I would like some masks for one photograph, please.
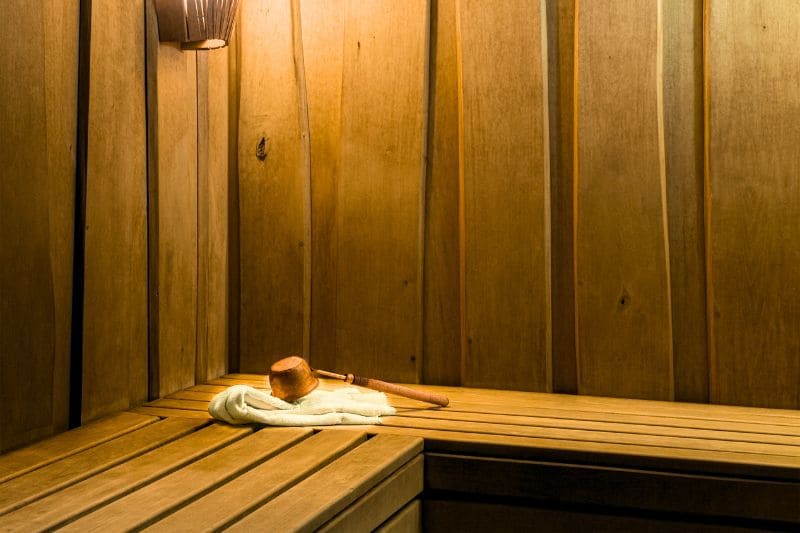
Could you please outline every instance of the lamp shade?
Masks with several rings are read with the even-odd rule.
[[[183,49],[212,49],[227,46],[233,28],[237,9],[238,0],[155,0],[155,5],[157,16],[160,42],[178,41]]]

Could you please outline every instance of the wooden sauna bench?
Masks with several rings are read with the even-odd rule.
[[[264,375],[231,374],[0,457],[0,531],[32,531],[62,527],[68,531],[182,531],[219,529],[280,531],[321,529],[344,531],[417,531],[524,530],[650,530],[654,531],[780,529],[800,528],[800,412],[795,411],[429,386],[421,387],[450,396],[450,407],[437,408],[399,397],[389,397],[399,412],[379,426],[316,428],[268,428],[234,427],[212,421],[205,411],[211,396],[238,382],[266,389]],[[321,388],[336,388],[342,384],[323,380]]]

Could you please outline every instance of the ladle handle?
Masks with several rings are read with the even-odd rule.
[[[353,376],[351,382],[349,374],[346,380],[356,385],[387,393],[395,394],[404,397],[434,404],[445,407],[449,404],[449,400],[446,396],[414,389],[399,385],[375,379],[357,376]]]

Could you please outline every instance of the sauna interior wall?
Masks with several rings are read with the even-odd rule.
[[[800,408],[800,190],[798,162],[800,6],[793,0],[621,0],[617,2],[512,0],[487,6],[472,0],[349,1],[343,0],[250,0],[243,2],[234,43],[222,52],[194,53],[157,43],[151,2],[92,2],[88,64],[85,253],[80,394],[84,421],[232,370],[263,372],[272,360],[292,351],[308,354],[314,365],[402,381]],[[1,327],[0,331],[0,449],[7,449],[63,429],[68,421],[78,105],[79,1],[11,1],[3,21],[1,119],[7,136],[0,146]],[[255,157],[262,137],[265,159]]]
[[[283,353],[307,353],[314,366],[402,381],[791,408],[800,408],[800,133],[800,53],[794,44],[800,31],[800,3],[790,0],[563,1],[513,0],[488,4],[471,0],[412,0],[406,1],[302,0],[293,12],[291,2],[253,0],[243,3],[236,65],[239,247],[238,369],[261,373]],[[267,158],[259,160],[255,149],[263,137]]]
[[[228,113],[228,50],[210,53],[181,52],[174,44],[158,44],[152,2],[80,2],[76,0],[25,1],[6,3],[0,27],[9,38],[0,52],[1,114],[5,138],[1,144],[0,248],[2,252],[0,333],[0,452],[68,428],[71,406],[79,405],[78,424],[225,373],[227,365]],[[84,269],[76,277],[85,286],[80,301],[84,316],[82,334],[72,333],[73,264],[79,87],[78,76],[80,62],[86,87],[79,96],[86,104],[86,200]],[[92,46],[79,57],[80,23],[85,23]],[[83,339],[77,362],[70,355],[75,337]],[[80,9],[80,4],[92,4],[91,11]],[[81,370],[71,381],[70,370]]]

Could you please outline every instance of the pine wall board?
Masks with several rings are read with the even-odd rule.
[[[240,370],[244,372],[266,372],[271,362],[289,354],[302,352],[306,325],[305,306],[305,205],[303,176],[297,80],[295,70],[290,2],[260,1],[243,2],[238,23],[241,31],[238,146],[240,232],[239,237],[240,263]],[[264,159],[259,158],[256,151],[263,139]]]
[[[48,0],[43,3],[45,16],[44,21],[45,73],[45,92],[47,111],[47,138],[49,217],[51,250],[50,254],[54,295],[54,315],[55,355],[52,369],[54,390],[54,430],[59,431],[67,428],[70,397],[68,384],[71,332],[74,219],[75,207],[75,145],[77,114],[78,38],[79,0]]]
[[[551,389],[550,244],[550,204],[546,29],[545,3],[538,0],[507,1],[488,10],[481,2],[462,0],[459,4],[459,77],[460,149],[463,226],[462,230],[463,302],[465,347],[462,352],[462,385],[546,391]]]
[[[269,336],[246,320],[232,330],[242,345],[241,355],[231,343],[231,357],[259,371],[290,351],[303,351],[315,366],[398,380],[690,401],[798,405],[796,300],[775,293],[794,294],[796,263],[791,231],[797,207],[790,145],[800,137],[791,127],[798,85],[785,82],[779,95],[769,80],[793,80],[795,2],[746,3],[746,14],[713,15],[734,9],[721,0],[486,2],[453,0],[407,3],[301,0],[292,24],[291,2],[261,0],[260,8],[283,20],[281,28],[258,25],[245,15],[240,50],[230,52],[239,87],[231,106],[231,131],[237,130],[239,179],[230,178],[231,297],[241,294],[242,305],[230,310],[276,325]],[[281,154],[285,179],[276,184],[251,170],[260,168],[252,154],[261,133],[279,122],[287,133]],[[763,91],[775,107],[750,106],[759,119],[729,111],[759,99]],[[248,92],[271,95],[260,113],[245,110]],[[750,171],[746,179],[723,166],[733,162]],[[274,55],[253,67],[254,48]],[[775,16],[785,19],[761,29],[754,21]],[[758,144],[751,133],[766,128],[771,133]],[[753,49],[746,62],[739,58],[745,45]],[[769,233],[782,226],[786,242]],[[741,246],[757,233],[759,246]],[[762,289],[747,297],[741,286]],[[309,240],[311,252],[293,247]],[[745,198],[765,199],[740,207]],[[302,132],[307,112],[309,140]],[[768,264],[777,274],[761,273]]]
[[[150,320],[151,351],[155,349],[157,355],[151,354],[151,375],[157,375],[157,380],[151,380],[150,397],[160,397],[194,384],[197,347],[198,244],[197,99],[196,51],[182,51],[177,43],[158,43],[155,24],[148,27],[148,66],[155,76],[148,76],[147,83],[156,85],[149,93],[155,96],[148,101],[149,135],[155,139],[155,150],[149,151],[150,167],[151,253],[157,253],[157,261],[151,261],[151,290],[157,294],[157,315]]]
[[[712,402],[798,409],[800,405],[800,261],[800,158],[797,153],[800,136],[800,69],[797,44],[800,39],[800,5],[794,0],[777,0],[768,2],[713,0],[707,3],[705,35],[707,49],[706,72],[706,192],[709,340]]]
[[[226,254],[228,266],[227,287],[227,348],[228,352],[227,371],[232,372],[239,372],[241,294],[240,243],[239,171],[238,166],[240,80],[241,24],[236,24],[233,29],[227,50],[228,77],[227,94],[228,117],[227,216],[228,245]],[[242,10],[240,5],[238,15]]]
[[[196,381],[201,382],[216,378],[226,372],[228,357],[228,244],[229,240],[228,217],[228,141],[229,121],[228,94],[228,50],[216,50],[197,54],[198,128],[198,306]]]
[[[366,375],[380,374],[391,381],[416,382],[420,380],[422,328],[422,215],[427,115],[429,7],[427,0],[415,0],[401,3],[385,0],[366,3],[350,0],[346,7],[343,54],[340,173],[336,194],[337,251],[336,256],[336,354],[336,368]]]
[[[703,172],[702,34],[703,17],[703,0],[679,0],[670,2],[665,6],[663,14],[663,66],[665,157],[669,227],[669,249],[672,314],[675,399],[679,401],[708,402],[708,375],[706,310]]]
[[[147,370],[148,290],[147,273],[147,172],[144,45],[145,41],[144,0],[120,3],[94,2],[92,7],[87,176],[87,215],[85,263],[83,386],[83,420],[87,421],[147,400]]]
[[[454,385],[460,383],[461,361],[460,267],[459,248],[459,189],[458,78],[456,20],[456,0],[432,0],[431,5],[431,24],[429,74],[429,86],[428,153],[425,186],[425,228],[423,290],[423,339],[422,382]]]
[[[548,2],[548,54],[550,58],[549,83],[549,99],[551,107],[550,124],[551,159],[551,216],[552,326],[552,346],[553,391],[563,393],[577,393],[577,364],[576,357],[574,272],[573,149],[573,114],[575,18],[575,0],[557,2],[556,7]]]
[[[71,222],[74,208],[76,96],[78,3],[40,1],[36,2],[13,2],[6,6],[1,27],[9,41],[0,54],[2,100],[0,118],[6,137],[0,148],[0,293],[0,398],[5,407],[0,417],[0,451],[24,444],[64,429],[67,424],[72,258],[71,240],[73,228]],[[36,401],[31,401],[31,390],[36,390]]]
[[[580,1],[576,9],[575,118],[574,172],[575,176],[575,251],[576,337],[578,360],[578,389],[581,394],[605,395],[668,400],[674,398],[669,266],[664,151],[662,72],[662,25],[661,2],[626,0],[612,3]]]
[[[301,4],[302,29],[310,137],[311,161],[311,283],[310,361],[316,368],[336,368],[336,265],[337,249],[336,202],[340,168],[341,111],[343,46],[346,2],[342,0],[304,0]]]

